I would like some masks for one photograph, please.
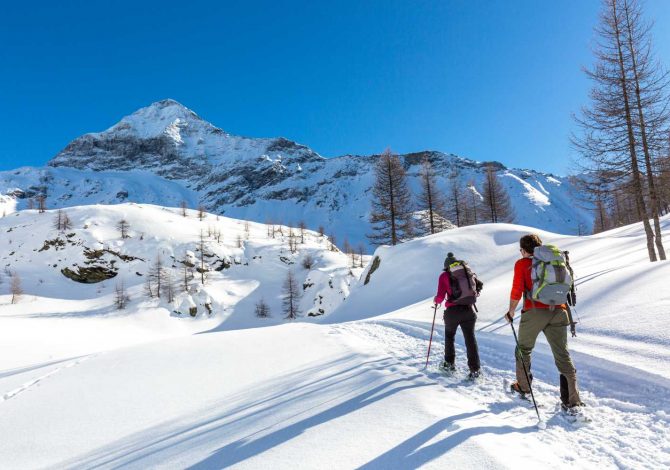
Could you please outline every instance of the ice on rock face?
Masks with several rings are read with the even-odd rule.
[[[183,140],[180,133],[180,127],[185,127],[189,124],[183,122],[177,117],[171,124],[167,126],[164,133],[174,140],[174,142],[178,144],[182,144]]]

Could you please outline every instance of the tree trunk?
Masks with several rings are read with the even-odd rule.
[[[637,210],[642,220],[647,240],[647,246],[650,262],[658,261],[654,247],[654,237],[649,220],[645,202],[643,196],[643,192],[636,148],[630,105],[630,100],[628,96],[628,87],[621,42],[621,35],[617,18],[616,5],[616,0],[611,0],[613,11],[615,34],[616,32],[616,41],[619,64],[621,89],[622,89],[627,129],[629,151],[631,160],[632,173],[633,179],[633,189],[635,197]]]
[[[652,165],[643,110],[640,89],[640,83],[636,56],[637,52],[634,46],[632,36],[633,32],[631,26],[629,12],[629,6],[627,0],[624,3],[624,9],[626,17],[627,35],[629,51],[631,56],[631,62],[635,88],[635,93],[642,145],[644,155],[648,189],[651,208],[651,213],[654,225],[654,237],[658,253],[661,260],[666,260],[666,256],[662,240],[662,235],[659,218],[659,204],[654,179],[654,171]]]
[[[396,229],[396,215],[394,195],[394,187],[392,174],[392,163],[389,158],[387,162],[388,176],[389,190],[390,204],[391,230],[391,241],[394,247],[397,243],[398,239]]]

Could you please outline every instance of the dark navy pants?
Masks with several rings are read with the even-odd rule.
[[[475,324],[478,317],[471,306],[458,305],[449,307],[444,311],[445,333],[445,362],[453,364],[455,360],[455,349],[454,342],[456,333],[459,326],[461,327],[467,352],[468,366],[471,371],[476,371],[480,369],[480,362],[477,344],[475,334]]]

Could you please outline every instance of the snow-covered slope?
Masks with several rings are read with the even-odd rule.
[[[335,234],[338,240],[367,244],[369,201],[373,167],[377,156],[344,156],[325,159],[308,147],[283,138],[249,138],[232,135],[203,120],[192,111],[172,100],[163,100],[134,112],[104,132],[87,134],[72,141],[43,168],[24,168],[0,173],[0,193],[18,198],[20,209],[25,208],[28,200],[38,194],[47,194],[49,206],[54,208],[85,204],[131,202],[176,205],[184,200],[192,207],[202,204],[211,212],[259,222],[270,220],[296,226],[303,219],[313,230],[322,224]],[[574,198],[576,190],[569,180],[531,170],[508,169],[497,163],[501,171],[500,179],[510,194],[517,216],[517,222],[561,233],[589,232],[592,226],[592,214],[576,207]],[[484,164],[444,153],[431,151],[401,155],[414,191],[418,192],[420,163],[425,156],[429,158],[439,174],[438,182],[445,191],[449,188],[448,178],[454,169],[459,169],[461,182],[480,185],[484,176]]]
[[[512,334],[500,319],[508,307],[514,261],[518,260],[519,238],[526,233],[538,233],[545,243],[553,243],[570,252],[571,265],[575,270],[578,302],[575,310],[579,320],[579,338],[573,346],[610,359],[617,357],[623,362],[634,362],[634,366],[670,379],[670,334],[664,326],[670,307],[670,294],[662,287],[670,277],[670,262],[649,263],[641,223],[596,235],[580,237],[561,235],[526,227],[508,224],[483,224],[449,231],[411,241],[395,247],[381,247],[374,253],[380,260],[379,267],[371,274],[369,283],[365,285],[366,271],[345,302],[325,321],[338,322],[373,317],[417,303],[424,303],[435,294],[439,275],[447,252],[452,251],[457,258],[467,260],[484,283],[484,289],[478,303],[480,322],[498,322],[492,329],[502,326],[500,333]],[[670,215],[663,219],[665,234],[670,230]],[[426,310],[422,315],[427,317],[431,313]]]
[[[280,259],[282,241],[267,238],[266,226],[250,224],[250,240],[237,249],[237,234],[244,235],[244,222],[209,215],[202,223],[191,213],[186,220],[174,209],[129,204],[110,207],[85,207],[69,210],[77,243],[40,250],[54,214],[25,212],[0,219],[1,260],[21,274],[27,292],[17,305],[9,305],[9,294],[0,295],[0,434],[0,463],[7,468],[355,468],[377,469],[434,468],[667,468],[670,464],[670,343],[666,326],[670,300],[666,292],[669,264],[645,261],[643,232],[639,224],[591,237],[571,237],[539,231],[542,237],[569,250],[578,280],[578,337],[570,341],[591,423],[572,423],[558,411],[558,378],[549,349],[541,339],[533,354],[534,388],[547,429],[538,430],[533,409],[503,392],[503,381],[513,377],[514,343],[507,325],[498,321],[506,306],[519,236],[534,229],[512,225],[488,225],[458,229],[376,251],[381,262],[366,284],[354,286],[347,300],[317,324],[309,318],[296,322],[253,319],[247,302],[260,292],[275,292],[287,266]],[[75,284],[61,276],[59,269],[77,260],[84,247],[99,241],[120,254],[150,258],[158,249],[178,260],[194,249],[193,238],[210,224],[222,228],[224,243],[208,240],[208,248],[220,258],[233,259],[233,266],[211,276],[205,288],[222,310],[185,319],[136,294],[126,314],[112,311],[110,286]],[[457,375],[447,378],[437,372],[443,338],[438,318],[429,368],[423,369],[432,319],[431,299],[446,250],[467,259],[484,280],[478,336],[484,375],[476,384],[465,380],[464,350],[457,345]],[[295,256],[323,256],[306,276],[328,276],[347,284],[346,262],[339,253],[326,252],[319,237],[312,233]],[[119,263],[119,274],[138,290],[134,272],[147,266],[138,260]],[[121,216],[131,222],[130,239],[120,239],[112,227]],[[670,236],[670,219],[663,219],[666,236]],[[0,288],[7,292],[9,282],[6,276]]]
[[[70,219],[70,227],[60,231],[54,226],[59,211],[51,211],[41,214],[34,210],[18,212],[0,219],[0,260],[3,268],[1,290],[8,294],[13,276],[19,277],[24,295],[17,305],[2,305],[2,312],[19,319],[0,333],[5,343],[22,342],[15,329],[23,330],[25,317],[42,319],[35,334],[44,336],[43,341],[59,343],[71,334],[62,318],[84,318],[89,325],[101,319],[100,330],[92,336],[101,338],[101,344],[109,343],[104,330],[127,324],[131,330],[149,328],[154,336],[181,334],[214,328],[247,328],[284,322],[281,303],[282,285],[289,269],[293,270],[300,288],[300,316],[309,318],[330,313],[348,294],[349,285],[361,268],[349,269],[350,259],[340,251],[330,251],[327,239],[307,230],[302,239],[298,229],[277,226],[273,237],[267,226],[208,214],[201,221],[196,211],[188,211],[183,218],[181,209],[129,203],[111,206],[88,206],[68,208],[61,212]],[[155,262],[160,258],[175,287],[174,301],[151,299],[145,294],[145,285]],[[116,289],[122,282],[131,300],[124,310],[116,310],[114,303]],[[262,297],[268,305],[272,315],[268,318],[255,318],[255,305]],[[123,219],[129,224],[128,238],[122,238],[117,225]],[[290,252],[288,241],[292,229],[297,241],[295,253]],[[302,265],[307,256],[314,260],[309,270]],[[203,232],[204,260],[200,253],[200,233]],[[12,355],[7,361],[24,361],[25,357]],[[199,271],[203,266],[206,271],[204,286]],[[196,306],[195,319],[191,315],[188,306]],[[46,360],[37,350],[35,359]]]

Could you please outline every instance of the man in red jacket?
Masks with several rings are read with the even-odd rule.
[[[512,322],[515,315],[515,311],[520,299],[524,296],[524,301],[518,333],[518,348],[516,352],[516,382],[512,384],[513,391],[523,394],[529,393],[530,387],[521,361],[523,360],[532,381],[530,372],[531,362],[531,353],[540,332],[544,333],[553,354],[556,366],[560,373],[561,399],[564,408],[572,408],[583,405],[580,399],[577,383],[576,371],[568,350],[567,339],[567,329],[569,322],[566,305],[556,305],[553,309],[548,305],[533,300],[529,297],[533,287],[531,276],[532,259],[535,248],[542,245],[541,239],[536,234],[524,235],[520,240],[520,251],[522,258],[515,263],[509,310],[506,316],[508,321]]]
[[[444,301],[446,295],[445,309],[443,318],[445,323],[445,360],[441,367],[448,372],[455,372],[455,349],[454,342],[457,329],[461,327],[467,352],[467,360],[470,371],[469,378],[474,379],[480,376],[480,361],[475,334],[475,325],[477,316],[472,305],[457,305],[449,300],[452,296],[449,268],[452,264],[459,263],[452,253],[448,253],[444,263],[444,272],[439,276],[437,294],[434,298],[435,305],[439,306]],[[480,282],[475,278],[476,282],[481,286]]]

